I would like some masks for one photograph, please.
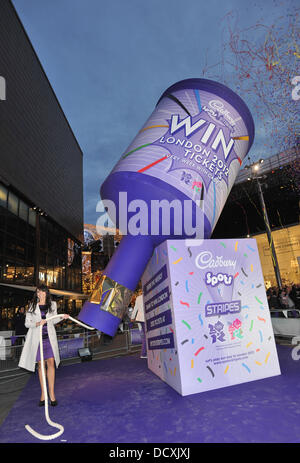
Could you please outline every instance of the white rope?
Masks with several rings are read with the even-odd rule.
[[[44,363],[43,345],[42,332],[43,325],[40,325],[40,354],[41,358],[42,378],[44,392],[45,398],[45,415],[47,423],[51,426],[60,430],[54,434],[50,435],[43,435],[39,433],[32,429],[29,425],[25,425],[26,430],[32,434],[35,437],[42,440],[51,440],[56,438],[60,436],[64,431],[64,427],[61,425],[52,421],[49,416],[48,407],[48,398],[46,382]],[[88,326],[69,316],[69,319],[89,330],[94,330],[95,328]],[[60,314],[61,315],[55,315],[46,319],[46,323],[50,320],[56,318],[64,316]]]

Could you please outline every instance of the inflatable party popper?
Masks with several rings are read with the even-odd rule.
[[[120,244],[107,265],[90,298],[84,305],[79,315],[81,321],[109,335],[114,336],[149,260],[156,246],[168,239],[209,238],[214,228],[238,173],[239,169],[253,142],[254,136],[254,124],[250,111],[242,99],[229,88],[215,81],[194,78],[181,81],[168,88],[160,98],[153,112],[102,185],[100,191],[102,201],[110,200],[115,206],[115,216],[111,215],[108,206],[108,213],[123,236]],[[162,214],[153,214],[153,206],[169,204],[169,228],[164,226]],[[181,206],[183,212],[181,216],[191,221],[191,228],[187,231],[183,219],[180,227],[175,206]],[[129,227],[131,219],[137,221],[136,215],[139,207],[139,221],[144,223],[139,233],[135,232]],[[189,234],[199,222],[201,226],[193,234]],[[188,203],[190,207],[186,213],[184,208]]]

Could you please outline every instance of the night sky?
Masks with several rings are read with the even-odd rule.
[[[274,4],[274,0],[255,1],[251,0],[191,0],[187,3],[180,0],[130,0],[126,2],[122,0],[12,0],[16,9],[83,152],[84,160],[84,222],[95,224],[99,215],[96,211],[100,186],[152,112],[161,94],[167,87],[180,80],[192,77],[203,77],[203,68],[220,62],[225,30],[224,18],[230,11],[236,11],[239,19],[237,27],[244,29],[260,21],[268,25],[298,2],[291,0]],[[250,153],[252,160],[275,153],[264,153],[263,146],[266,135],[260,122],[256,119],[256,138]],[[253,102],[248,95],[246,101],[251,111]]]

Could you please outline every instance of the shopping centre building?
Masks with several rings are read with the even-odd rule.
[[[0,314],[4,324],[13,314],[17,306],[24,305],[31,299],[36,285],[43,283],[47,284],[63,309],[74,312],[80,309],[83,301],[81,271],[81,247],[83,240],[83,155],[74,135],[36,54],[11,2],[4,0],[1,5],[0,28],[0,51],[1,75],[5,81],[5,99],[0,101],[0,275]]]

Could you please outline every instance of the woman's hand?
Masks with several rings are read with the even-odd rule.
[[[43,326],[47,321],[48,320],[42,319],[41,321],[36,323],[36,327],[40,326],[41,324]]]
[[[70,316],[67,314],[63,314],[63,319],[68,319]]]

